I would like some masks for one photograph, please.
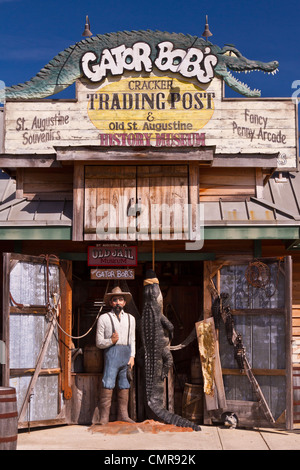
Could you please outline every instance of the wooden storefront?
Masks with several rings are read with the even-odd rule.
[[[2,385],[11,385],[17,389],[20,418],[19,426],[70,423],[86,424],[97,421],[101,371],[84,362],[89,353],[95,356],[95,323],[106,289],[115,282],[132,291],[134,301],[127,307],[137,320],[137,343],[141,341],[139,328],[145,270],[150,267],[155,268],[164,298],[164,312],[176,327],[172,346],[183,345],[198,322],[213,317],[213,292],[228,294],[235,329],[242,335],[248,360],[276,424],[291,429],[300,419],[299,376],[300,310],[300,202],[298,167],[297,108],[291,99],[225,98],[224,81],[217,72],[218,57],[212,44],[202,40],[193,49],[180,35],[152,34],[147,32],[120,45],[115,36],[97,39],[98,57],[107,57],[99,69],[89,42],[82,41],[86,56],[73,54],[67,71],[81,67],[76,83],[76,100],[49,99],[41,84],[19,96],[12,90],[0,115],[4,128],[0,166],[4,170],[0,210],[0,250],[2,254],[2,309],[1,338],[6,354],[2,367]],[[242,426],[269,425],[257,404],[257,398],[245,372],[240,370],[222,322],[216,330],[220,357],[220,368],[214,397],[203,396],[203,422],[208,423],[220,422],[222,411],[236,412]],[[173,349],[174,367],[166,382],[166,405],[181,416],[184,385],[202,382],[201,372],[196,378],[192,369],[199,357],[198,343],[195,338],[188,346]],[[88,257],[89,246],[108,249],[117,246],[137,249],[137,261],[132,277],[125,277],[124,268],[131,268],[129,261],[118,267],[120,278],[92,277]],[[141,368],[137,358],[134,383],[131,391],[130,414],[137,421],[146,419]],[[210,76],[202,61],[202,74],[193,73],[193,61],[181,71],[171,61],[192,53],[196,56],[202,49],[215,72]],[[267,282],[257,286],[247,276],[247,269],[260,261]],[[58,324],[49,323],[49,311],[58,313]],[[56,306],[54,292],[61,301]]]

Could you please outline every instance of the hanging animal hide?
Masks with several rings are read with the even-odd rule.
[[[215,340],[212,323],[208,322],[202,321],[198,323],[197,334],[198,340],[198,344],[200,355],[202,370],[204,382],[204,392],[208,395],[214,396],[214,382],[215,360]]]

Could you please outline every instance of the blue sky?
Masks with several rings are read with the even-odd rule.
[[[242,80],[252,88],[259,88],[262,92],[262,97],[290,97],[295,90],[291,86],[297,86],[300,95],[300,0],[275,1],[211,0],[206,2],[199,0],[108,0],[104,1],[78,0],[0,0],[1,29],[0,34],[0,78],[7,86],[24,82],[32,77],[60,51],[82,39],[85,20],[85,16],[89,15],[92,33],[97,34],[126,30],[140,30],[147,29],[186,33],[201,36],[205,25],[205,15],[208,15],[210,29],[213,35],[210,41],[221,46],[227,43],[234,44],[246,57],[263,61],[279,60],[279,73],[273,76],[256,73],[246,75]],[[72,97],[75,90],[71,89],[56,97]],[[225,96],[236,96],[228,87]],[[299,85],[294,84],[298,79]]]

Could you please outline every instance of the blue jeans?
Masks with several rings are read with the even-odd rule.
[[[102,380],[103,387],[109,389],[115,389],[116,380],[118,377],[118,385],[119,389],[126,389],[130,388],[130,384],[127,378],[127,365],[129,361],[131,349],[130,345],[118,345],[116,344],[104,350],[104,374]]]

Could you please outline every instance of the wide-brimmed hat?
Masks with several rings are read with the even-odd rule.
[[[132,298],[132,296],[130,292],[123,292],[120,287],[116,286],[118,287],[113,288],[111,293],[106,293],[104,297],[104,301],[106,305],[109,305],[109,302],[113,297],[118,296],[123,296],[127,304],[128,303],[129,303]]]

